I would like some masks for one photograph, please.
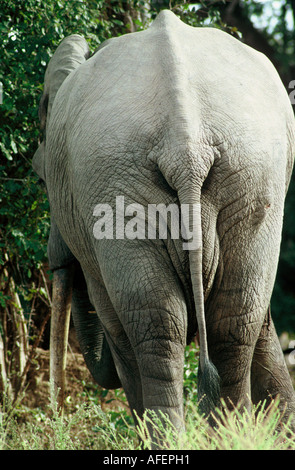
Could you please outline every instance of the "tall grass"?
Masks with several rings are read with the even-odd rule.
[[[111,412],[104,413],[100,407],[91,402],[87,405],[79,406],[75,413],[67,416],[60,416],[54,403],[51,403],[49,412],[45,414],[36,412],[22,421],[20,410],[2,409],[0,416],[0,450],[85,450],[89,449],[98,450],[129,450],[150,449],[153,441],[148,430],[153,426],[163,449],[168,450],[295,450],[295,434],[291,432],[288,425],[281,423],[281,417],[277,401],[273,401],[267,409],[264,404],[258,409],[253,409],[251,416],[238,410],[221,412],[215,428],[210,428],[206,420],[198,414],[195,404],[188,405],[186,411],[186,431],[179,436],[163,415],[160,419],[148,412],[135,428],[125,410],[121,409],[120,426]]]
[[[9,394],[5,393],[0,401],[0,450],[133,450],[150,449],[155,435],[164,450],[295,450],[295,434],[290,430],[288,424],[281,423],[281,414],[278,401],[274,400],[268,408],[263,402],[259,407],[254,407],[250,415],[239,410],[229,411],[224,407],[223,411],[216,411],[216,425],[213,430],[198,412],[197,405],[198,399],[196,387],[198,364],[198,352],[195,345],[191,344],[186,348],[184,374],[185,431],[179,435],[163,415],[160,419],[152,413],[146,413],[143,419],[138,419],[138,425],[135,426],[126,405],[126,398],[123,391],[116,391],[108,398],[108,392],[91,383],[85,383],[82,394],[77,397],[63,416],[58,413],[56,400],[48,399],[48,409],[32,409],[21,404],[21,396],[18,403],[10,403]],[[108,411],[103,411],[101,407],[103,402]],[[112,406],[115,399],[116,407]]]
[[[148,424],[153,423],[157,433],[157,438],[161,443],[163,449],[170,450],[291,450],[295,450],[295,435],[291,430],[288,423],[284,425],[281,421],[282,416],[278,406],[279,402],[275,399],[267,408],[265,403],[253,408],[251,415],[244,411],[236,410],[230,411],[225,408],[216,411],[216,426],[212,428],[204,417],[200,416],[194,404],[188,406],[186,416],[186,431],[179,435],[168,422],[165,422],[165,418],[160,419],[148,413],[140,422],[137,431],[143,442],[143,446],[150,449],[152,440],[148,431]]]

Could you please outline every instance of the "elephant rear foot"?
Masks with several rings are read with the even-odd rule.
[[[291,380],[285,361],[283,354],[274,325],[269,313],[268,313],[257,342],[252,362],[251,377],[251,391],[252,401],[256,404],[266,401],[267,406],[274,398],[279,397],[279,407],[282,412],[282,421],[287,421],[292,414],[293,416],[291,423],[292,429],[295,432],[295,395]]]

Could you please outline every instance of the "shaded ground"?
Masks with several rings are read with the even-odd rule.
[[[70,333],[67,361],[66,379],[66,393],[65,410],[70,412],[74,411],[76,404],[91,399],[96,401],[104,411],[111,409],[115,410],[122,406],[128,411],[128,407],[123,393],[118,397],[119,394],[114,391],[107,391],[98,386],[92,378],[85,364],[84,359],[81,353],[76,339],[74,329]],[[37,355],[34,365],[29,373],[29,384],[22,402],[22,404],[31,409],[40,408],[45,412],[48,408],[50,392],[49,387],[49,351],[38,348]],[[295,365],[290,363],[289,358],[293,361],[294,353],[291,357],[289,352],[284,356],[288,365],[294,388],[295,388]]]
[[[65,412],[74,410],[77,403],[81,403],[83,399],[87,400],[91,395],[91,399],[100,404],[103,410],[110,409],[115,409],[119,407],[129,409],[124,399],[117,397],[118,393],[114,391],[108,391],[98,386],[91,376],[85,364],[84,358],[80,351],[75,335],[73,330],[70,333],[66,373],[66,389]],[[47,411],[50,399],[49,374],[49,350],[38,348],[36,360],[28,375],[29,384],[21,404],[31,409],[38,408]]]

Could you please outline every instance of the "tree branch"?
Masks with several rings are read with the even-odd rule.
[[[242,34],[244,43],[252,47],[266,55],[271,61],[277,70],[286,88],[289,92],[288,86],[290,81],[295,77],[295,68],[290,66],[287,70],[283,68],[281,63],[277,58],[277,51],[271,46],[263,33],[257,29],[255,27],[249,18],[245,13],[242,2],[238,0],[234,0],[228,5],[220,5],[221,19],[229,26],[235,26]],[[295,0],[291,0],[292,7],[295,14]]]

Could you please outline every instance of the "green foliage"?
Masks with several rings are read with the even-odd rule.
[[[185,354],[184,377],[183,385],[184,399],[184,406],[186,407],[190,403],[198,404],[197,383],[198,370],[199,358],[199,353],[198,349],[195,344],[196,343],[192,343],[185,348]]]

